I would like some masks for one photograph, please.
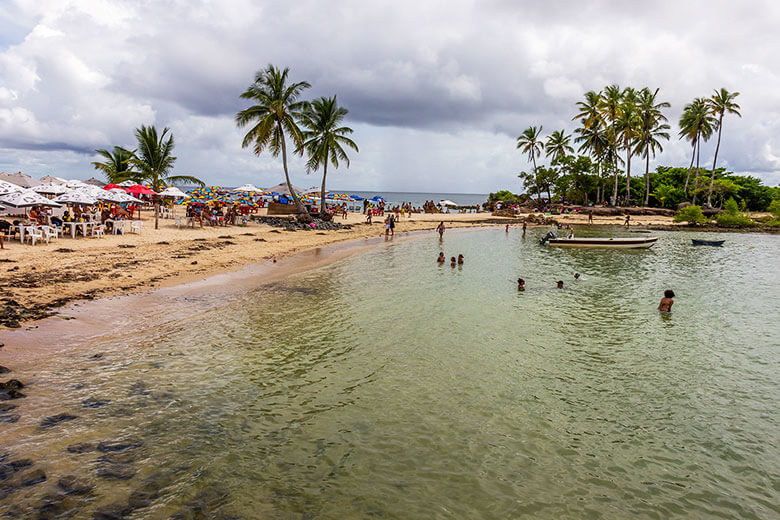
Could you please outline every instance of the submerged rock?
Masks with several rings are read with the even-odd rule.
[[[89,398],[81,402],[84,408],[96,408],[104,406],[110,403],[111,401],[107,399],[101,399]]]
[[[18,399],[26,397],[26,395],[14,389],[8,389],[6,390],[0,390],[0,401]]]
[[[67,451],[71,453],[83,453],[91,451],[95,449],[94,445],[90,443],[78,443],[71,445],[67,446]]]
[[[107,464],[99,467],[97,473],[99,477],[107,479],[128,480],[134,476],[135,476],[136,472],[135,468],[129,464]]]
[[[4,383],[0,381],[0,390],[10,390],[8,389],[19,390],[24,388],[24,384],[19,381],[15,379],[12,379]]]
[[[65,494],[82,495],[93,492],[94,486],[80,479],[73,475],[69,475],[60,478],[57,484],[58,488]]]
[[[143,445],[143,440],[131,438],[112,442],[100,442],[97,447],[98,450],[102,452],[112,452],[121,451],[138,448]]]
[[[0,374],[4,374],[12,372],[11,371],[11,370],[4,366],[0,365]]]
[[[43,429],[47,429],[52,427],[63,422],[74,420],[79,417],[74,415],[64,413],[53,416],[47,417],[41,421],[39,428]]]
[[[0,423],[16,423],[21,418],[21,414],[14,414],[0,413]]]
[[[47,479],[46,475],[43,470],[37,469],[26,473],[22,475],[20,480],[21,486],[26,487],[32,486],[39,483],[46,481]]]

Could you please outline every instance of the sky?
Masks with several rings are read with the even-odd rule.
[[[516,137],[529,125],[543,126],[545,134],[558,129],[573,132],[575,105],[589,89],[598,91],[607,85],[660,88],[659,98],[672,104],[665,112],[673,129],[672,138],[651,164],[688,167],[691,147],[677,138],[677,122],[685,104],[720,87],[739,92],[742,117],[726,116],[718,164],[738,173],[758,176],[772,187],[780,183],[780,3],[769,1],[684,1],[633,2],[600,0],[543,2],[507,0],[389,1],[143,0],[0,0],[0,171],[83,179],[100,175],[91,165],[97,148],[134,147],[133,130],[143,124],[170,128],[176,140],[174,174],[193,175],[210,184],[233,186],[250,182],[265,188],[283,181],[282,159],[241,148],[244,131],[235,126],[234,115],[249,104],[239,96],[267,64],[290,68],[290,80],[312,83],[304,98],[334,95],[349,111],[346,121],[361,151],[350,153],[351,165],[327,172],[330,189],[479,193],[506,189],[522,191],[518,173],[529,168],[526,157],[516,147]],[[303,159],[294,157],[289,164],[293,183],[303,188],[320,184],[320,174],[306,172]],[[715,139],[702,145],[702,166],[712,167]],[[632,175],[643,175],[643,161],[634,160]]]

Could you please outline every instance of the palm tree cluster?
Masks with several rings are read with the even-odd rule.
[[[617,205],[619,198],[619,176],[623,165],[625,174],[625,192],[622,199],[626,205],[632,200],[631,187],[632,159],[637,156],[645,161],[643,205],[648,205],[650,194],[650,159],[663,151],[662,141],[670,139],[670,126],[664,111],[672,105],[659,99],[659,89],[652,90],[646,87],[639,90],[631,87],[622,88],[617,85],[609,85],[599,92],[593,91],[586,92],[583,100],[576,103],[577,111],[572,120],[580,122],[574,133],[579,153],[585,154],[593,160],[597,181],[597,202],[606,198],[602,183],[605,174],[614,176],[610,204]],[[739,93],[720,88],[708,99],[698,98],[686,105],[679,122],[679,136],[691,142],[692,156],[684,189],[686,195],[695,160],[698,172],[701,143],[707,141],[717,129],[718,136],[706,205],[711,206],[712,194],[724,114],[739,114],[739,107],[733,100]],[[572,137],[561,130],[555,131],[545,140],[542,136],[542,126],[529,126],[517,139],[517,146],[528,158],[533,167],[533,172],[520,174],[525,184],[540,193],[541,180],[550,175],[547,168],[537,165],[536,159],[545,151],[552,164],[560,164],[567,155],[574,152],[571,146]]]
[[[308,159],[306,165],[309,172],[323,168],[321,192],[321,214],[325,214],[325,190],[328,163],[337,169],[341,161],[349,167],[349,159],[344,148],[350,148],[358,152],[358,145],[347,136],[353,133],[352,129],[341,125],[348,112],[346,108],[339,106],[335,95],[331,97],[321,97],[310,102],[301,99],[302,92],[312,86],[306,81],[292,83],[288,80],[289,68],[279,69],[271,64],[256,74],[254,81],[240,97],[249,100],[253,105],[237,113],[235,120],[239,127],[251,126],[243,139],[242,148],[251,147],[257,156],[267,149],[275,157],[282,156],[282,163],[288,189],[299,213],[308,214],[294,190],[289,176],[287,137],[293,145],[293,152],[302,155],[306,153]]]
[[[91,163],[95,169],[101,171],[110,183],[118,183],[130,180],[140,183],[148,182],[154,191],[162,191],[167,183],[182,183],[204,185],[202,181],[196,177],[185,175],[171,175],[171,171],[177,158],[173,155],[174,139],[168,127],[164,129],[160,135],[153,125],[147,126],[143,125],[135,130],[135,136],[137,143],[137,149],[129,150],[120,146],[114,146],[112,152],[105,149],[98,149],[94,151],[104,158],[104,162],[96,161]],[[154,196],[155,214],[155,229],[158,229],[159,209],[159,198]]]

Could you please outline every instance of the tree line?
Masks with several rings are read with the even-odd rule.
[[[773,189],[761,185],[760,180],[747,176],[736,176],[717,166],[725,115],[741,116],[740,107],[735,100],[739,93],[720,88],[708,98],[697,98],[685,106],[678,122],[678,137],[691,143],[691,161],[688,169],[659,167],[652,173],[649,167],[650,160],[663,151],[663,142],[669,140],[671,128],[664,110],[672,106],[659,98],[659,89],[621,87],[611,84],[600,91],[586,92],[583,100],[576,103],[577,111],[572,119],[580,124],[571,135],[559,129],[543,138],[541,126],[529,126],[517,139],[517,146],[527,157],[532,169],[519,175],[528,194],[552,202],[554,193],[559,202],[594,203],[606,202],[610,190],[609,203],[628,205],[635,201],[631,194],[641,193],[635,203],[668,207],[681,202],[702,200],[707,207],[722,203],[729,197],[746,199],[756,209],[766,209],[774,194]],[[706,170],[700,166],[701,146],[717,133],[712,169]],[[631,162],[635,157],[644,161],[644,180],[632,178]],[[536,164],[543,151],[550,161],[548,166]],[[574,145],[578,145],[578,155],[574,155]]]

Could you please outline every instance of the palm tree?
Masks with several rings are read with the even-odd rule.
[[[589,128],[603,124],[603,120],[601,111],[602,99],[602,94],[591,90],[584,94],[585,101],[580,101],[576,103],[580,111],[571,119],[574,120],[580,119],[584,128]]]
[[[641,136],[640,130],[641,120],[637,105],[637,96],[636,91],[632,88],[628,87],[623,92],[623,101],[621,105],[615,125],[618,136],[626,153],[626,204],[630,204],[630,181],[631,159],[634,153],[634,146],[637,140]],[[616,174],[613,195],[616,198],[618,186]]]
[[[346,136],[354,132],[350,127],[339,126],[348,112],[346,108],[338,106],[335,95],[331,98],[322,97],[311,102],[310,106],[303,112],[300,122],[305,129],[303,133],[304,142],[303,147],[308,153],[307,170],[316,171],[322,165],[323,169],[320,214],[324,215],[326,210],[325,195],[326,179],[328,162],[338,169],[339,161],[344,161],[349,168],[349,159],[343,146],[351,147],[355,152],[359,152],[358,145]]]
[[[523,132],[517,139],[517,148],[528,155],[529,159],[532,163],[535,171],[537,166],[536,165],[535,158],[541,155],[544,145],[539,138],[542,130],[542,126],[532,126],[523,131]]]
[[[608,142],[605,129],[603,124],[593,124],[593,125],[576,129],[575,133],[581,134],[575,140],[575,142],[581,143],[578,152],[583,152],[588,153],[593,157],[596,164],[596,173],[598,178],[596,200],[597,203],[602,200],[602,177],[601,179],[602,166],[607,154],[608,146]]]
[[[618,85],[610,85],[605,88],[601,97],[600,110],[603,118],[608,125],[606,133],[610,149],[607,154],[613,157],[617,157],[617,142],[618,138],[616,124],[621,112],[623,103],[623,92]],[[612,204],[616,204],[617,196],[618,172],[616,168],[614,178],[614,187],[612,199]]]
[[[719,90],[715,90],[715,92],[707,102],[709,108],[713,115],[717,117],[717,121],[715,127],[718,131],[718,138],[716,147],[707,199],[706,207],[711,207],[711,200],[713,189],[716,165],[721,138],[723,118],[726,113],[734,114],[741,117],[740,106],[733,101],[739,94],[739,92],[730,93],[724,87]]]
[[[546,156],[550,157],[554,160],[561,157],[565,157],[567,153],[573,153],[574,150],[570,144],[571,135],[566,135],[564,130],[556,130],[548,137],[544,146],[546,151]]]
[[[136,150],[131,151],[119,146],[115,146],[111,152],[104,149],[97,149],[95,152],[105,158],[105,162],[95,161],[91,163],[95,169],[101,171],[107,179],[109,183],[118,183],[130,179],[134,179],[133,175],[137,173],[133,171],[130,161]]]
[[[640,90],[638,107],[639,115],[641,120],[640,135],[637,141],[635,153],[646,159],[645,188],[644,207],[649,204],[649,162],[651,153],[654,157],[657,152],[663,151],[659,138],[669,140],[669,132],[670,126],[666,123],[667,119],[660,110],[672,106],[667,102],[655,102],[659,89],[652,92],[647,88]]]
[[[239,128],[255,123],[245,135],[242,144],[243,149],[253,144],[254,153],[258,155],[267,148],[275,158],[281,153],[286,182],[292,198],[299,212],[308,216],[308,211],[301,203],[293,188],[288,171],[285,132],[289,135],[295,146],[295,151],[303,153],[303,136],[297,122],[309,104],[299,100],[301,93],[312,85],[307,82],[288,83],[289,67],[281,70],[270,64],[265,69],[257,72],[254,81],[240,97],[257,103],[237,113],[235,120]]]
[[[695,98],[693,101],[685,106],[679,122],[680,129],[679,136],[691,141],[693,151],[691,163],[685,183],[684,192],[687,194],[690,179],[693,168],[694,159],[696,159],[697,172],[699,168],[700,144],[702,137],[706,142],[713,133],[713,126],[717,121],[710,111],[707,101],[702,98]]]
[[[155,126],[142,126],[134,131],[137,141],[138,149],[129,160],[129,164],[137,168],[140,179],[150,182],[154,191],[162,191],[163,185],[169,182],[185,182],[203,185],[203,181],[191,176],[173,176],[169,174],[177,158],[173,156],[174,142],[173,135],[169,135],[169,128],[165,128],[159,137]],[[155,229],[158,229],[159,209],[159,197],[154,196],[155,216]]]

